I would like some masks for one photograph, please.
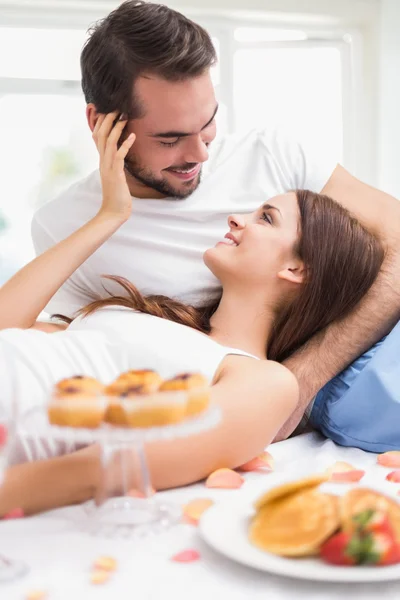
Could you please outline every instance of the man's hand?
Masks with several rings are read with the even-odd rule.
[[[292,433],[299,423],[307,407],[320,389],[331,379],[391,330],[400,317],[400,202],[394,198],[359,181],[338,165],[322,192],[331,197],[350,211],[361,223],[378,236],[385,245],[386,255],[381,271],[374,285],[353,313],[340,322],[333,323],[324,331],[318,334],[283,363],[297,376],[300,389],[300,400],[297,408],[279,432],[274,441],[285,439]]]

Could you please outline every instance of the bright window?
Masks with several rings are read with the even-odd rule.
[[[0,158],[2,173],[0,180],[0,285],[14,272],[34,256],[30,232],[30,225],[33,214],[40,205],[54,197],[73,182],[93,170],[98,162],[93,143],[85,120],[85,104],[81,96],[10,94],[0,97],[0,129],[1,133]]]
[[[341,161],[343,153],[342,134],[343,136],[341,58],[339,50],[333,47],[291,47],[238,49],[234,56],[234,108],[235,128],[239,129],[283,127],[297,138],[309,144],[316,143],[326,157]]]
[[[80,72],[79,55],[87,35],[85,30],[63,29],[0,28],[0,56],[5,57],[0,62],[0,77],[39,79],[68,80],[80,80]]]

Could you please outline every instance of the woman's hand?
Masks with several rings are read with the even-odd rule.
[[[135,139],[135,134],[131,133],[118,149],[118,142],[127,123],[127,120],[119,120],[114,124],[115,120],[119,114],[117,111],[106,115],[100,115],[93,131],[93,137],[100,156],[100,170],[103,200],[99,214],[111,218],[115,218],[124,222],[128,219],[131,213],[132,201],[124,169],[124,160]]]
[[[26,265],[0,288],[0,330],[10,327],[28,329],[32,327],[50,300],[79,267],[101,247],[129,218],[132,208],[132,201],[124,171],[124,159],[135,138],[133,134],[118,149],[117,144],[127,121],[119,121],[113,126],[117,113],[100,117],[93,135],[99,151],[103,199],[99,212],[77,230]],[[29,303],[21,303],[21,298],[29,298]]]

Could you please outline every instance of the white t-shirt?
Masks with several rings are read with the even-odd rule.
[[[106,280],[101,280],[101,275],[108,274],[123,276],[135,284],[143,294],[155,293],[177,298],[187,303],[199,304],[218,292],[219,283],[203,263],[202,254],[228,232],[227,218],[230,214],[252,212],[269,198],[292,189],[301,188],[320,192],[333,172],[335,164],[320,164],[296,142],[285,137],[282,132],[253,130],[249,133],[227,136],[211,147],[210,158],[204,166],[202,180],[197,190],[185,200],[169,198],[153,200],[132,198],[132,214],[130,219],[80,267],[53,297],[46,309],[50,314],[60,313],[71,317],[78,309],[95,299],[108,296],[103,286],[113,293],[121,294],[121,288]],[[40,254],[76,230],[96,214],[101,204],[101,188],[99,172],[95,171],[86,178],[76,183],[57,198],[40,208],[33,218],[32,233],[36,253]]]

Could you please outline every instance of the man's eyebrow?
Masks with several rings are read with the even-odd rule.
[[[265,210],[272,209],[278,211],[282,218],[282,214],[280,210],[280,209],[268,203],[266,203],[262,206],[261,210]]]
[[[182,137],[187,137],[193,134],[192,133],[175,131],[168,131],[166,132],[156,133],[151,134],[151,137],[169,138]],[[201,131],[208,127],[214,119],[218,110],[219,105],[217,104],[214,111],[212,116],[209,120],[201,129]]]

